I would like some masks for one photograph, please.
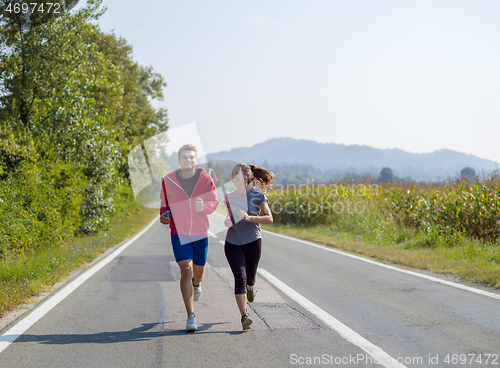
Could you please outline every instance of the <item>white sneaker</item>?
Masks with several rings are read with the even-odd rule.
[[[195,332],[197,329],[197,319],[193,312],[191,313],[188,318],[187,320],[186,327],[186,331],[189,332]]]
[[[200,298],[202,293],[201,284],[197,286],[197,287],[193,285],[194,292],[193,295],[193,299],[194,301],[198,301]]]

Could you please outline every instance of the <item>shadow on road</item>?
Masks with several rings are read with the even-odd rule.
[[[182,330],[169,331],[167,330],[152,330],[159,323],[148,323],[128,331],[110,332],[103,332],[92,334],[58,334],[40,335],[24,334],[17,339],[14,343],[18,343],[35,342],[43,344],[58,344],[62,345],[71,344],[83,344],[87,343],[98,344],[107,344],[138,341],[145,341],[154,338],[169,336],[192,334]],[[194,334],[213,334],[211,333],[237,335],[245,332],[243,331],[208,331],[212,326],[220,323],[210,323],[199,326],[198,331]],[[4,339],[10,336],[3,336]]]

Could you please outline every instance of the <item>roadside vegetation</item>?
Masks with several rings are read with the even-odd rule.
[[[500,176],[494,175],[477,181],[459,180],[455,182],[434,184],[388,183],[371,184],[335,183],[311,186],[280,188],[268,193],[271,208],[275,221],[273,225],[263,227],[268,230],[320,243],[394,263],[444,274],[451,274],[472,282],[483,283],[500,289]]]
[[[38,249],[36,253],[28,253],[8,262],[2,262],[0,269],[0,316],[24,303],[30,303],[31,298],[42,292],[51,291],[54,284],[68,276],[71,272],[86,266],[90,262],[108,249],[119,244],[137,233],[158,216],[158,210],[141,207],[133,202],[124,207],[127,211],[113,218],[108,229],[95,235],[77,236],[66,242],[63,246]]]
[[[30,19],[21,13],[7,12],[8,1],[0,0],[0,315],[46,287],[123,238],[119,228],[130,226],[129,236],[153,218],[150,211],[138,209],[132,193],[128,170],[128,154],[133,147],[154,135],[168,129],[166,111],[152,107],[152,100],[162,100],[163,78],[150,67],[144,67],[133,61],[132,49],[123,38],[101,32],[96,21],[102,14],[101,0],[87,0],[86,6],[51,20],[42,22],[32,14]]]

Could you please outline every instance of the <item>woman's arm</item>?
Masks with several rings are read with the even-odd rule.
[[[260,204],[260,208],[263,215],[261,216],[250,216],[245,212],[241,210],[238,214],[242,220],[262,224],[272,224],[273,222],[273,217],[267,201],[265,201]]]
[[[227,213],[227,215],[224,221],[224,225],[227,227],[229,227],[233,226],[233,222],[232,224],[230,209],[226,202],[223,203],[226,205]]]

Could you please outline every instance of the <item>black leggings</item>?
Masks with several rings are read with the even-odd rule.
[[[255,280],[258,264],[261,254],[261,239],[258,239],[252,242],[242,245],[235,245],[226,241],[224,246],[225,254],[235,279],[235,283],[234,290],[235,294],[246,294],[246,285],[252,286],[255,284]]]

